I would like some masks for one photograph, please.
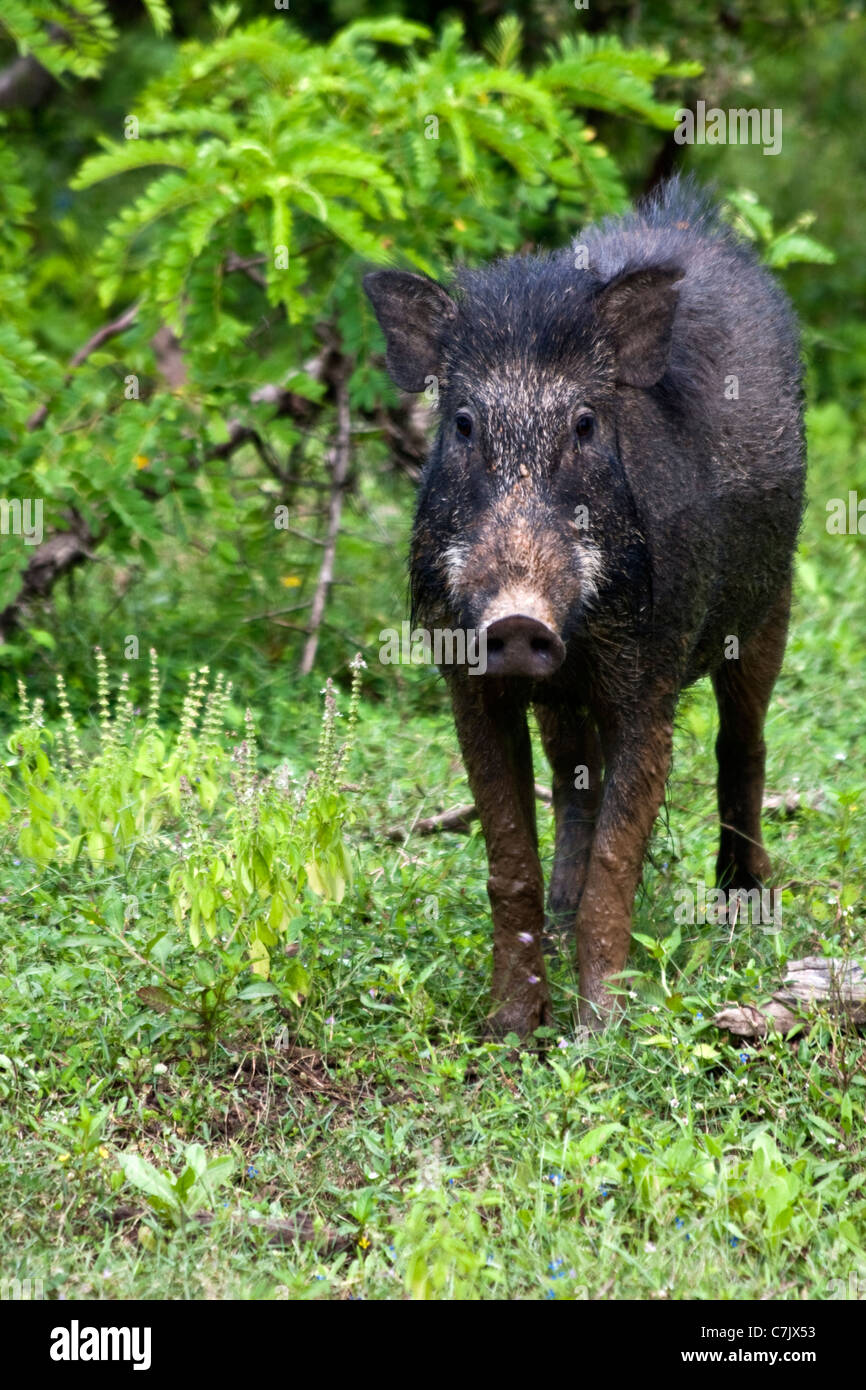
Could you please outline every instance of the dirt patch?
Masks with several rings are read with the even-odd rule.
[[[294,1113],[299,1102],[310,1100],[351,1112],[374,1092],[370,1081],[347,1082],[344,1077],[337,1079],[323,1055],[314,1049],[291,1045],[281,1050],[265,1054],[253,1051],[243,1053],[223,1085],[217,1080],[215,1086],[228,1092],[224,1119],[225,1138],[240,1142],[250,1126],[257,1131],[280,1122],[284,1115]]]

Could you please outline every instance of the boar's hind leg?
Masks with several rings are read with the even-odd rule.
[[[769,875],[770,862],[762,843],[761,818],[765,764],[764,721],[771,693],[782,662],[786,638],[790,604],[790,588],[788,584],[762,627],[744,644],[738,659],[724,661],[713,676],[720,720],[716,749],[718,761],[718,802],[721,825],[720,847],[717,863],[717,882],[725,888],[750,890],[761,885]]]
[[[601,790],[601,751],[597,731],[590,717],[563,706],[537,706],[536,711],[544,749],[552,769],[553,806],[555,817],[555,852],[548,896],[545,944],[553,948],[563,932],[573,933],[588,866]]]
[[[543,880],[538,856],[531,746],[524,707],[490,689],[486,681],[466,679],[453,681],[451,691],[457,732],[486,843],[489,870],[488,889],[492,910],[494,935],[491,1032],[500,1036],[512,1030],[523,1037],[550,1020],[549,996],[541,945],[543,922]]]
[[[616,728],[606,731],[601,727],[605,766],[605,778],[584,890],[577,915],[577,949],[580,993],[579,1022],[599,1028],[613,1011],[615,1000],[606,983],[626,967],[630,943],[632,910],[649,836],[663,798],[671,760],[673,699],[665,698],[626,719],[619,715]]]

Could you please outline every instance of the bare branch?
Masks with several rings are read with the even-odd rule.
[[[19,626],[24,609],[31,600],[44,598],[58,580],[86,559],[93,559],[93,548],[98,542],[83,519],[73,512],[71,530],[51,535],[33,551],[23,573],[21,587],[16,597],[0,614],[0,643],[6,643],[11,633]]]
[[[385,831],[386,838],[392,841],[400,842],[406,839],[410,834],[427,835],[443,832],[468,833],[471,825],[479,815],[473,803],[462,804],[430,817],[418,819],[408,826],[395,825]],[[536,783],[534,789],[536,798],[544,803],[549,804],[552,799],[551,790],[541,784]]]
[[[265,263],[266,258],[261,256],[245,259],[231,250],[226,257],[224,267],[226,273],[241,272],[257,286],[264,289],[267,285],[266,278],[254,267]]]
[[[348,398],[348,366],[344,362],[336,383],[337,413],[337,426],[331,461],[331,489],[325,547],[317,584],[311,608],[309,635],[305,644],[299,669],[301,675],[309,674],[313,666],[317,650],[319,634],[329,590],[333,581],[334,562],[345,488],[351,457],[351,421]]]
[[[97,330],[87,342],[74,355],[70,361],[70,369],[80,365],[95,351],[107,341],[125,331],[136,320],[140,307],[140,303],[135,303],[116,319]],[[43,424],[48,414],[49,404],[44,402],[34,413],[27,422],[27,430],[34,431]],[[71,378],[71,371],[66,378],[67,385]]]

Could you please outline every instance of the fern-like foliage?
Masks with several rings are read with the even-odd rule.
[[[117,42],[118,34],[104,0],[3,0],[0,16],[0,33],[5,31],[22,54],[30,54],[58,79],[68,74],[78,78],[94,78],[99,76]],[[171,15],[165,0],[144,0],[144,7],[157,33],[164,34],[171,29]]]
[[[147,183],[108,228],[99,253],[100,292],[107,305],[127,286],[145,297],[188,343],[192,325],[210,325],[222,285],[217,257],[209,310],[192,294],[197,261],[214,246],[258,256],[263,264],[268,300],[300,324],[317,316],[347,255],[382,262],[399,246],[405,258],[433,272],[455,257],[487,255],[515,248],[535,223],[614,210],[626,195],[615,162],[575,111],[581,100],[658,125],[673,123],[673,111],[653,100],[653,82],[677,71],[660,52],[629,51],[615,42],[579,41],[562,47],[540,71],[526,75],[518,65],[521,36],[517,20],[501,22],[489,57],[467,51],[460,22],[447,23],[436,42],[427,27],[394,17],[350,24],[328,44],[314,44],[280,18],[233,27],[234,12],[228,7],[218,12],[218,34],[212,42],[183,44],[172,67],[146,89],[135,107],[136,139],[104,139],[102,152],[85,161],[74,186],[82,190],[110,177],[150,169]],[[384,43],[407,52],[404,63],[382,56]]]

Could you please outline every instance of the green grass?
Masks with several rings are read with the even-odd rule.
[[[866,496],[866,461],[844,419],[829,407],[812,414],[812,504],[804,529],[791,643],[768,721],[768,788],[807,794],[800,813],[767,817],[765,835],[783,893],[782,928],[674,925],[677,888],[711,881],[716,847],[712,697],[702,684],[681,705],[667,811],[656,827],[636,912],[627,1015],[618,1027],[588,1041],[573,1032],[576,979],[568,958],[551,963],[556,1026],[534,1051],[481,1043],[491,954],[481,834],[389,842],[384,830],[468,798],[443,692],[429,672],[370,673],[350,769],[355,884],[339,906],[308,898],[294,928],[293,956],[277,956],[272,978],[300,958],[313,982],[300,1006],[282,995],[239,1001],[210,1042],[136,993],[195,966],[197,955],[173,919],[166,881],[177,856],[176,827],[108,867],[36,867],[16,853],[12,827],[7,827],[0,907],[0,1147],[5,1217],[0,1243],[3,1278],[42,1279],[45,1296],[73,1298],[824,1298],[866,1291],[866,1183],[863,1176],[866,1091],[863,1044],[824,1017],[807,1036],[743,1046],[710,1022],[726,1000],[766,1000],[791,959],[807,954],[864,956],[866,634],[862,623],[866,538],[827,536],[823,503],[853,487]],[[208,1223],[156,1211],[123,1173],[118,1155],[136,1153],[177,1178],[193,1144],[235,1161],[229,1180],[211,1194]],[[249,700],[261,710],[268,762],[284,752],[298,771],[314,764],[318,711],[312,682],[292,705],[264,659],[252,683],[254,656],[245,651]],[[396,549],[368,581],[376,596],[370,630],[400,620],[387,612],[387,578],[403,592]],[[307,1234],[280,1248],[250,1218],[278,1222],[303,1214]],[[550,815],[541,808],[542,852],[550,865]]]

